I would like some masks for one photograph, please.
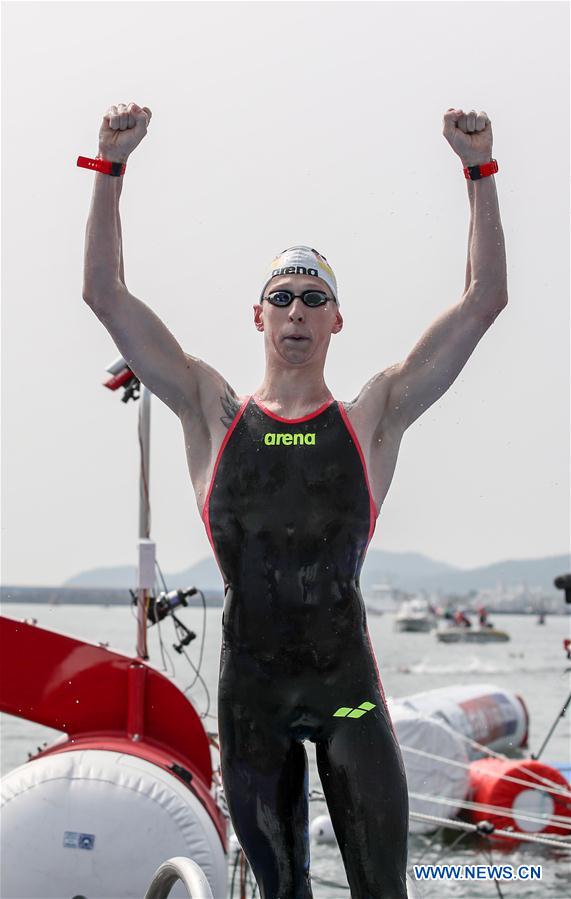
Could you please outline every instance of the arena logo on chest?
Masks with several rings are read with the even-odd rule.
[[[303,445],[310,446],[314,446],[316,442],[316,434],[312,432],[308,433],[277,433],[269,432],[264,435],[264,441],[265,445],[270,446],[280,445],[295,446]]]

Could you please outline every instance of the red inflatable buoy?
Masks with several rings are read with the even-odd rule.
[[[556,834],[569,836],[569,830],[553,821],[553,816],[563,816],[571,826],[571,788],[562,774],[556,769],[533,759],[507,759],[486,758],[470,763],[470,801],[497,807],[498,811],[468,811],[469,818],[474,823],[489,821],[496,829],[513,830],[515,842],[518,833],[533,834]],[[550,792],[542,787],[566,790],[566,795]],[[494,835],[496,840],[510,843],[511,838]],[[526,783],[515,783],[504,778],[507,776]],[[551,782],[543,785],[537,776]]]

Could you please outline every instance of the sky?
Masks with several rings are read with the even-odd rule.
[[[154,112],[147,136],[128,161],[120,207],[127,288],[155,311],[186,351],[207,361],[222,373],[239,395],[253,392],[261,384],[264,366],[263,337],[254,329],[252,308],[271,258],[285,247],[300,243],[319,248],[336,271],[345,326],[331,341],[325,375],[334,397],[350,401],[373,374],[404,358],[442,310],[459,301],[464,287],[469,217],[467,188],[459,159],[442,135],[442,116],[450,106],[486,111],[492,122],[497,189],[507,252],[509,304],[484,337],[451,389],[407,431],[371,546],[392,551],[415,551],[463,568],[567,552],[569,543],[569,5],[564,2],[162,2],[108,3],[11,2],[2,4],[2,584],[55,585],[88,568],[136,564],[138,525],[137,405],[102,387],[106,367],[119,354],[109,334],[82,299],[84,239],[94,175],[76,166],[77,155],[96,156],[100,122],[109,105],[134,101]],[[180,423],[169,409],[154,397],[151,427],[151,529],[162,571],[179,571],[211,553],[192,491]]]

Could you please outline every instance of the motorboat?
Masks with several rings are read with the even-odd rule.
[[[427,601],[419,597],[417,597],[403,603],[394,621],[394,629],[398,632],[429,632],[435,625],[435,617],[430,606]]]
[[[478,643],[507,642],[511,639],[509,634],[492,626],[474,627],[453,625],[436,630],[436,637],[438,641],[445,643],[457,643],[459,642]]]

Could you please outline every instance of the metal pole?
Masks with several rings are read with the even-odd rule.
[[[542,745],[537,754],[531,754],[531,758],[534,760],[538,760],[546,746],[554,731],[559,720],[565,716],[568,707],[571,701],[571,692],[565,702],[561,710],[558,714]]]
[[[141,383],[140,403],[138,421],[138,434],[140,453],[139,510],[139,540],[150,540],[150,481],[149,477],[150,469],[150,408],[151,392]],[[142,556],[139,544],[138,581],[138,604],[137,655],[143,659],[148,659],[147,638],[147,607],[149,596],[149,589],[153,585],[149,581],[148,574],[145,578],[142,569]]]

